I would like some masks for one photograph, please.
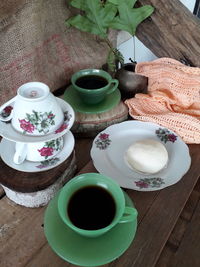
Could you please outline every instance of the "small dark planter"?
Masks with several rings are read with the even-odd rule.
[[[147,77],[142,75],[138,74],[135,73],[135,69],[136,63],[128,63],[126,64],[125,64],[116,72],[115,77],[119,82],[119,90],[121,91],[122,97],[122,98],[126,98],[125,99],[134,97],[136,93],[147,93],[148,79]]]

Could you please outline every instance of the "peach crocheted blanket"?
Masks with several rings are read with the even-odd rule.
[[[168,58],[162,58],[149,62],[143,62],[136,65],[135,72],[148,77],[148,94],[136,94],[135,97],[127,100],[125,102],[129,109],[129,113],[132,118],[143,121],[153,122],[172,130],[178,134],[186,143],[200,143],[200,68],[187,66],[174,59]]]

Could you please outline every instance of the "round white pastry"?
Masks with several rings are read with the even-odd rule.
[[[156,173],[163,169],[167,164],[168,160],[168,153],[164,145],[158,141],[150,139],[144,139],[136,142],[129,146],[125,153],[125,159],[128,164],[132,169],[142,173],[151,174]]]

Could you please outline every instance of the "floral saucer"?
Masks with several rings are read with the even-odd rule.
[[[153,191],[162,189],[173,184],[177,183],[188,170],[191,163],[188,146],[182,141],[182,139],[173,132],[156,124],[152,123],[136,121],[127,121],[110,126],[95,137],[91,151],[91,156],[95,167],[99,172],[112,178],[118,182],[121,187],[142,191]],[[140,174],[131,169],[126,163],[124,157],[125,152],[132,143],[145,138],[153,139],[161,142],[166,148],[168,152],[169,158],[166,168],[155,174]]]
[[[113,93],[107,95],[105,99],[100,103],[94,105],[90,105],[83,103],[76,91],[74,90],[72,85],[70,85],[66,90],[64,94],[64,98],[74,109],[76,111],[83,113],[91,114],[96,113],[94,114],[105,112],[113,108],[117,105],[119,104],[121,98],[121,94],[119,90],[120,89],[116,89]]]
[[[62,136],[67,132],[69,131],[73,124],[75,119],[75,114],[73,109],[70,104],[68,104],[65,100],[58,98],[56,98],[60,105],[63,111],[64,115],[64,120],[62,125],[55,131],[54,132],[47,135],[39,136],[30,136],[17,132],[12,126],[10,121],[6,122],[0,121],[0,135],[6,139],[10,140],[11,141],[27,143],[38,142],[49,141],[53,139],[56,139]]]
[[[48,159],[44,161],[38,162],[33,162],[25,160],[22,164],[15,164],[13,161],[13,156],[15,152],[15,142],[11,141],[8,140],[4,138],[1,140],[0,147],[0,153],[1,157],[5,164],[16,170],[26,172],[39,172],[48,170],[53,168],[57,166],[66,160],[70,155],[74,148],[74,146],[75,142],[74,137],[70,130],[63,136],[64,140],[64,145],[62,150],[54,157],[48,160]]]
[[[137,221],[126,223],[121,223],[117,225],[111,230],[103,235],[96,238],[88,238],[80,235],[76,233],[63,223],[58,213],[57,207],[57,203],[58,193],[50,202],[45,212],[44,221],[44,229],[45,235],[49,244],[54,251],[56,253],[64,260],[76,265],[83,266],[97,266],[105,264],[110,262],[114,260],[123,254],[128,248],[134,239],[137,227]],[[127,206],[133,206],[132,200],[130,199],[128,195],[124,192],[126,202]]]

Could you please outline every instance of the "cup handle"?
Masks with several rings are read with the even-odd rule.
[[[119,223],[123,223],[130,222],[136,219],[138,214],[137,210],[135,208],[131,207],[125,207],[125,209],[123,215],[120,220]]]
[[[115,91],[118,86],[119,83],[117,79],[112,79],[110,83],[110,87],[108,91],[107,90],[107,94],[110,94]],[[112,83],[113,85],[111,88]]]
[[[16,164],[20,164],[23,163],[26,157],[27,153],[27,144],[21,143],[16,143],[16,151],[13,158],[13,162]]]
[[[16,100],[17,96],[14,97],[5,103],[0,107],[0,120],[3,121],[9,121],[12,117],[13,113],[13,109],[11,110],[9,115],[5,117],[2,116],[3,110]]]

